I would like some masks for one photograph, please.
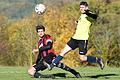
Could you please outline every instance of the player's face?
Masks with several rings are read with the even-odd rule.
[[[42,29],[38,29],[38,36],[41,37],[45,34],[45,31]]]
[[[88,7],[84,5],[80,5],[80,9],[81,13],[84,13],[85,11],[86,9],[87,11]]]

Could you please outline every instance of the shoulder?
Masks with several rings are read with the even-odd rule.
[[[46,34],[46,38],[48,39],[49,38],[53,38],[48,34]]]
[[[53,42],[53,38],[48,34],[46,34],[46,37],[47,43],[48,41]]]
[[[48,34],[46,34],[47,37],[52,37]]]

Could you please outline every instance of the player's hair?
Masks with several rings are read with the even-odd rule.
[[[88,6],[88,3],[84,1],[82,1],[81,0],[80,5],[83,5]]]
[[[40,24],[36,26],[36,30],[38,33],[38,29],[43,29],[43,31],[45,31],[45,27],[42,25]]]

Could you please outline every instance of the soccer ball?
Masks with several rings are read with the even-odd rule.
[[[35,12],[38,14],[43,14],[45,12],[46,8],[44,4],[37,4],[35,7]]]

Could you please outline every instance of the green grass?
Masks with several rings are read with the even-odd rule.
[[[58,77],[54,79],[48,78],[50,79],[46,78],[37,79],[35,78],[31,78],[27,73],[27,67],[6,67],[2,66],[4,67],[0,67],[0,80],[47,80],[45,79],[52,80],[120,80],[120,68],[113,68],[107,67],[103,69],[105,70],[101,70],[97,67],[86,67],[82,68],[84,67],[75,68],[78,72],[79,70],[79,72],[83,78],[79,79],[81,78],[77,79],[79,78],[73,78],[74,76],[70,73],[60,69],[56,68],[55,68],[51,71],[46,70],[41,72],[41,73],[46,74],[61,73],[67,73],[67,78],[64,78]]]

